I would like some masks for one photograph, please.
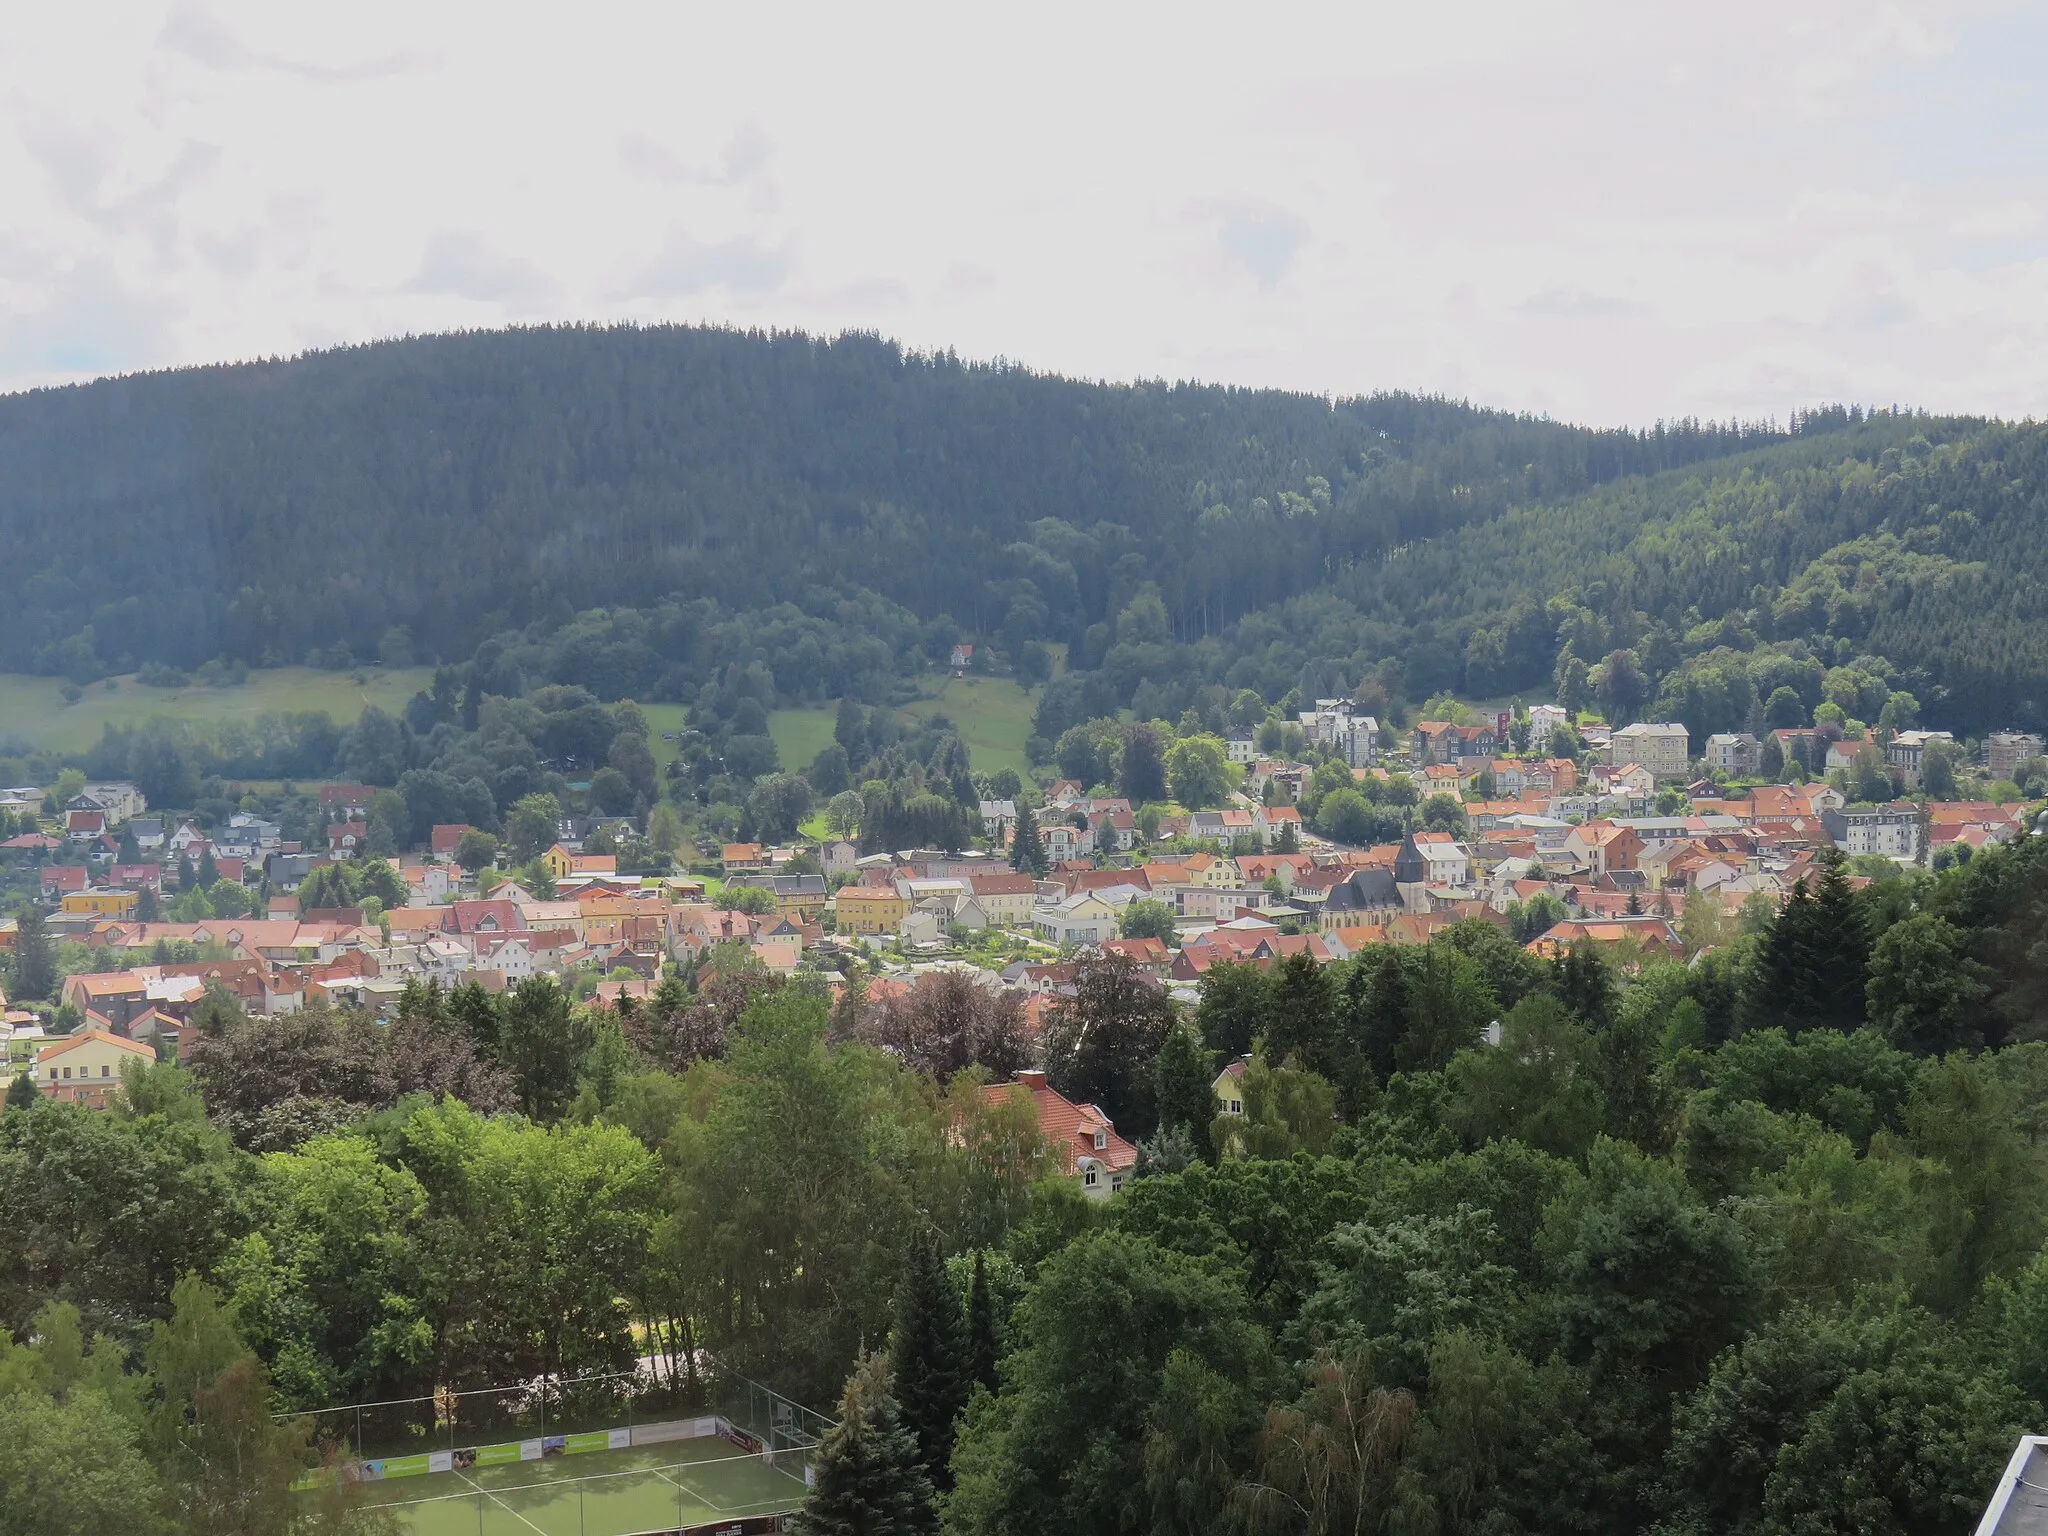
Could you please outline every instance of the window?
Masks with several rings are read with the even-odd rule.
[[[1093,1143],[1096,1150],[1106,1150],[1106,1130],[1099,1126],[1094,1133]]]
[[[1231,1099],[1229,1102],[1229,1113],[1236,1115],[1242,1113],[1242,1104],[1240,1099]]]
[[[106,1064],[102,1064],[100,1071],[100,1076],[105,1079],[111,1075],[110,1065]]]
[[[1091,1188],[1097,1184],[1098,1176],[1097,1170],[1091,1166],[1084,1172],[1084,1185]]]
[[[69,1066],[65,1066],[62,1074],[64,1079],[69,1080],[72,1076],[72,1070]]]

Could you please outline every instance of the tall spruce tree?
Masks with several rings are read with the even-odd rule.
[[[1409,1031],[1413,1009],[1408,971],[1398,946],[1388,944],[1376,946],[1361,1005],[1353,1019],[1357,1043],[1376,1084],[1383,1085],[1397,1068],[1399,1050]],[[1356,964],[1363,967],[1368,963],[1362,958]]]
[[[1016,807],[1016,816],[1013,826],[1011,865],[1014,871],[1043,875],[1045,867],[1044,851],[1038,833],[1034,811],[1029,804],[1020,800]]]
[[[998,1364],[1000,1353],[996,1332],[993,1301],[986,1270],[985,1253],[976,1250],[968,1306],[968,1360],[971,1380],[993,1393],[999,1389]]]
[[[1162,1134],[1178,1128],[1186,1132],[1194,1149],[1205,1159],[1215,1161],[1209,1130],[1217,1109],[1214,1096],[1215,1062],[1200,1044],[1192,1027],[1183,1020],[1171,1028],[1154,1063],[1154,1089],[1158,1110],[1158,1127]]]
[[[13,996],[19,1001],[40,1001],[48,998],[57,981],[54,951],[46,930],[44,915],[40,907],[30,903],[21,908],[17,917],[17,927],[11,971]]]
[[[1808,987],[1804,1010],[1813,1026],[1851,1032],[1865,1023],[1865,1000],[1871,944],[1868,926],[1845,872],[1845,856],[1834,848],[1820,854],[1821,873],[1814,891],[1806,959]]]
[[[933,1488],[912,1432],[903,1424],[897,1402],[891,1394],[886,1356],[878,1352],[863,1358],[848,1381],[840,1403],[841,1422],[821,1442],[810,1493],[789,1524],[794,1536],[933,1536],[938,1526]]]
[[[927,1232],[914,1239],[896,1297],[891,1354],[892,1373],[903,1422],[913,1434],[932,1484],[943,1491],[951,1486],[950,1465],[956,1422],[971,1390],[965,1325],[958,1293],[948,1274],[935,1236]]]

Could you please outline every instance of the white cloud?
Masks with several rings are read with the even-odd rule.
[[[565,11],[507,9],[473,0],[370,0],[317,10],[243,0],[108,0],[107,5],[23,7],[0,67],[0,388],[114,369],[283,353],[342,340],[532,319],[669,319],[883,330],[910,342],[1095,377],[1196,376],[1331,392],[1411,387],[1597,421],[1784,413],[1819,396],[2048,414],[2048,147],[2033,97],[2048,31],[2029,11],[1948,0],[1874,7],[1845,0],[1648,10],[1607,0],[1460,5],[1101,6],[1054,0],[1025,16],[921,1],[858,9],[789,3],[710,8],[599,0]]]

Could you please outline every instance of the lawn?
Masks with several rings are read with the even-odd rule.
[[[789,1510],[802,1502],[805,1491],[799,1464],[771,1467],[723,1440],[708,1438],[626,1450],[490,1465],[370,1485],[370,1498],[386,1507],[409,1536],[466,1536],[470,1533],[557,1536],[618,1536]]]
[[[0,738],[20,737],[34,746],[63,753],[83,752],[99,739],[105,725],[136,726],[154,717],[206,722],[251,721],[266,713],[324,711],[341,725],[352,724],[365,706],[373,703],[396,715],[416,692],[431,684],[432,669],[368,670],[359,685],[354,674],[294,667],[251,672],[243,685],[220,688],[196,686],[174,689],[144,687],[131,675],[88,686],[77,703],[67,705],[61,697],[62,679],[0,673]]]
[[[1028,777],[1030,766],[1024,750],[1036,705],[1035,694],[1009,679],[971,676],[962,678],[926,678],[920,688],[926,696],[904,707],[906,713],[922,718],[941,713],[948,717],[969,749],[973,768],[982,773],[1008,768]]]
[[[933,675],[921,680],[922,697],[903,707],[901,713],[921,719],[943,712],[953,723],[969,750],[975,770],[990,773],[1007,766],[1028,777],[1029,764],[1024,751],[1036,702],[1035,695],[1007,679],[971,677],[956,679]],[[834,738],[837,705],[831,704],[772,710],[768,725],[784,771],[802,772]],[[682,705],[660,704],[643,706],[651,726],[657,733],[681,731],[686,710]],[[654,741],[657,766],[663,766],[676,755],[674,743]]]

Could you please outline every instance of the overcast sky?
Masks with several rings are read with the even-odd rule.
[[[398,334],[563,319],[702,320],[831,332],[851,327],[1083,376],[1199,378],[1343,393],[1403,387],[1601,423],[1776,414],[1826,399],[2048,416],[2048,8],[1822,0],[1646,4],[1066,5],[489,4],[100,1],[13,7],[0,57],[0,387],[299,350]]]

